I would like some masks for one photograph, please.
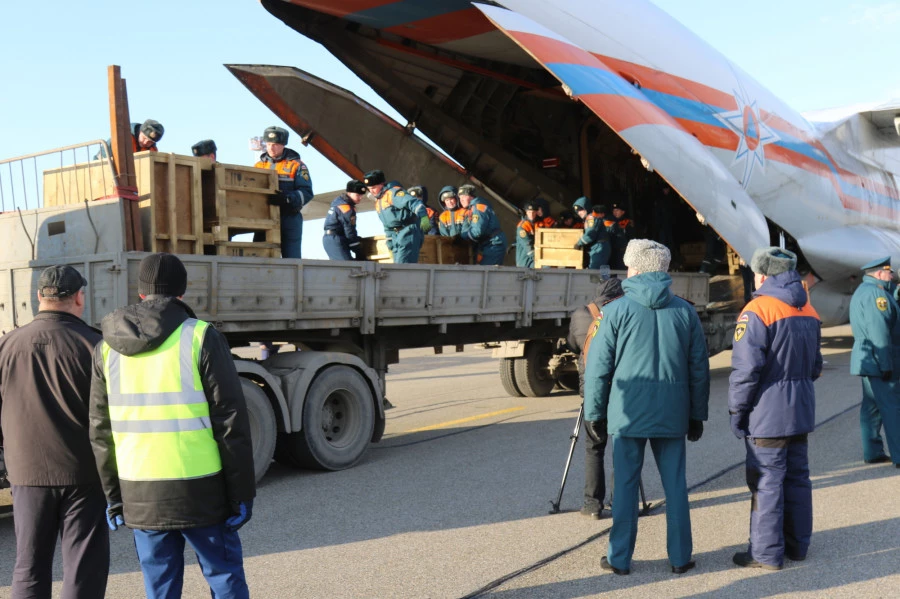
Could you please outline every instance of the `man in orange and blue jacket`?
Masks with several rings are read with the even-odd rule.
[[[815,393],[813,383],[822,372],[821,322],[796,269],[797,255],[777,247],[759,248],[752,257],[751,268],[755,274],[757,289],[752,300],[740,315],[735,329],[729,391],[729,408],[732,432],[744,442],[746,450],[746,480],[752,495],[750,526],[750,543],[747,551],[734,554],[733,561],[737,566],[781,570],[785,558],[798,561],[806,558],[812,531],[812,490],[809,473],[807,436],[815,429]]]

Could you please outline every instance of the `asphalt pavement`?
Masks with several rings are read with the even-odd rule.
[[[429,350],[405,351],[388,376],[388,395],[396,407],[389,411],[386,435],[353,470],[331,473],[289,470],[275,463],[260,485],[252,520],[241,532],[252,596],[268,598],[459,598],[463,597],[544,598],[609,597],[895,597],[900,586],[900,471],[889,465],[867,465],[862,462],[858,426],[859,380],[848,374],[850,340],[847,326],[826,331],[824,347],[826,371],[816,384],[818,429],[810,439],[810,456],[814,490],[815,529],[808,559],[774,573],[733,567],[730,555],[745,548],[749,523],[749,495],[743,477],[743,446],[729,431],[727,409],[728,352],[714,357],[710,417],[702,440],[687,446],[696,570],[680,576],[670,573],[665,550],[665,507],[658,475],[649,450],[643,477],[652,514],[641,519],[631,576],[617,576],[600,570],[600,557],[605,554],[610,520],[593,521],[579,515],[583,477],[583,443],[577,446],[560,514],[548,514],[559,484],[580,399],[561,393],[539,399],[506,397],[489,351],[468,347],[465,352],[435,355]],[[107,597],[142,597],[142,582],[129,531],[112,533],[113,560]],[[15,550],[12,519],[0,520],[0,598],[8,597]],[[188,550],[184,597],[209,597],[194,556]],[[57,562],[54,589],[58,597],[62,571]]]

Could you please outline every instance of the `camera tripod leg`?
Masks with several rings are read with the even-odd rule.
[[[551,507],[550,514],[555,514],[560,512],[560,504],[575,448],[583,421],[584,408],[583,403],[580,408],[574,429],[570,436],[571,444],[569,449],[560,487],[555,502],[551,501]]]

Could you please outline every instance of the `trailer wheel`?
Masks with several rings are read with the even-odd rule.
[[[261,480],[271,463],[275,449],[277,430],[274,411],[267,395],[257,384],[241,376],[241,386],[248,412],[249,418],[255,476],[257,483]]]
[[[518,360],[514,358],[501,358],[499,361],[499,371],[501,384],[508,395],[512,397],[520,397],[525,396],[516,384],[515,375],[515,362]]]
[[[288,452],[298,466],[308,468],[334,471],[349,468],[360,460],[372,439],[375,422],[375,410],[372,392],[364,377],[353,367],[338,365],[324,369],[315,379],[308,390],[304,403],[302,415],[302,431],[281,437],[283,449]]]
[[[515,360],[514,372],[516,386],[524,396],[535,397],[544,397],[550,394],[556,383],[555,378],[549,372],[549,362],[552,355],[552,347],[548,342],[540,341],[531,341],[526,346],[523,358]]]
[[[560,372],[557,378],[557,385],[563,390],[577,393],[579,390],[579,377],[578,372],[567,372]]]

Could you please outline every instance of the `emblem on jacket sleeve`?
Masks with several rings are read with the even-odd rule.
[[[735,329],[734,336],[734,341],[738,343],[744,335],[746,331],[747,325],[746,323],[738,323]]]
[[[879,311],[886,311],[888,306],[888,302],[886,297],[880,297],[876,298],[876,305]]]
[[[527,233],[524,229],[520,229],[519,235],[523,238],[526,238],[528,234]]]

